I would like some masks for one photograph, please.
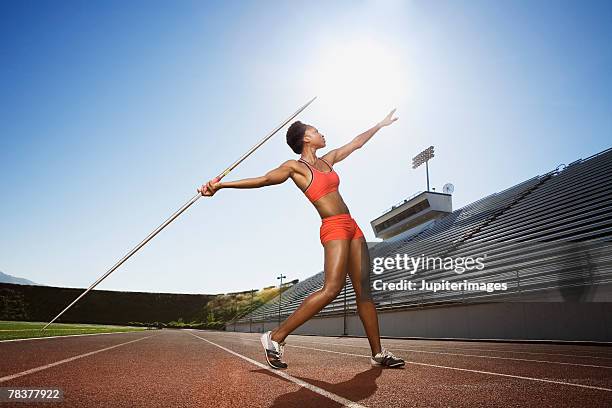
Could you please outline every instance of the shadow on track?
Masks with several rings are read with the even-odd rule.
[[[383,369],[380,367],[373,367],[356,375],[349,380],[337,383],[331,383],[319,380],[304,377],[294,376],[294,377],[351,401],[358,402],[374,394],[377,389],[376,379],[380,376]],[[301,387],[298,391],[288,393],[278,397],[271,406],[274,408],[303,408],[307,406],[315,406],[318,408],[343,406],[341,404],[316,393],[305,388]],[[253,372],[272,376],[275,375],[267,370],[253,370]]]

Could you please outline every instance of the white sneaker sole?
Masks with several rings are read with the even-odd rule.
[[[386,366],[383,367],[390,367],[390,368],[399,366],[403,366],[405,365],[405,361],[404,363],[398,363]],[[382,364],[375,361],[376,360],[371,359],[370,361],[371,365],[376,366],[382,366]]]

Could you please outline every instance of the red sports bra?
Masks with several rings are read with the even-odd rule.
[[[338,190],[339,182],[339,177],[332,167],[327,161],[321,158],[331,169],[329,172],[323,172],[317,169],[304,160],[299,158],[298,160],[308,165],[311,170],[312,178],[310,183],[304,192],[308,199],[312,202],[314,202],[325,195]]]

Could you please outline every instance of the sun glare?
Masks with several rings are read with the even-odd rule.
[[[402,63],[399,51],[390,46],[369,38],[331,45],[320,52],[309,73],[312,79],[312,89],[322,103],[331,107],[349,109],[352,115],[364,113],[371,113],[372,107],[378,107],[382,109],[393,108],[407,93],[406,84],[407,70]]]

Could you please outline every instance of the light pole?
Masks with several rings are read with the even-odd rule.
[[[434,147],[430,145],[430,147],[421,152],[413,158],[413,164],[412,168],[415,169],[424,163],[426,164],[427,186],[427,191],[430,191],[429,178],[428,165],[428,161],[434,157]]]
[[[234,298],[235,309],[234,312],[234,319],[233,317],[234,323],[234,333],[236,330],[236,320],[238,313],[238,303],[237,294]]]
[[[250,321],[249,326],[249,333],[253,332],[252,331],[252,321],[253,303],[255,289],[252,289],[251,292],[251,300],[249,308]]]
[[[265,332],[265,324],[267,320],[267,316],[265,307],[264,306],[263,315],[264,313],[262,324],[262,333]]]
[[[343,335],[347,335],[347,284],[346,279],[345,277],[344,292],[344,302],[343,321]]]
[[[282,280],[287,277],[282,274],[281,274],[276,278],[279,279],[280,279],[279,292],[279,299],[278,318],[278,323],[280,326],[281,320],[281,311],[282,291]]]

